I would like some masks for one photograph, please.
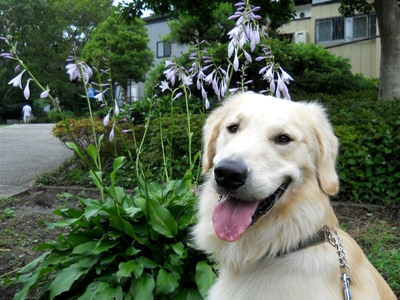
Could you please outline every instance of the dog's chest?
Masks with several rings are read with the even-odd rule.
[[[299,299],[318,300],[322,299],[327,300],[335,300],[343,298],[343,291],[338,273],[332,273],[330,263],[325,261],[326,265],[325,270],[323,265],[319,266],[312,262],[307,265],[307,262],[291,261],[283,258],[281,262],[265,262],[251,269],[246,270],[238,274],[222,270],[220,274],[217,282],[210,291],[208,300],[241,300],[245,299],[270,300],[282,300]],[[320,268],[322,271],[315,270]]]

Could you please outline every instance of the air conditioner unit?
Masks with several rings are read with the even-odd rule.
[[[303,43],[307,43],[307,32],[305,31],[297,31],[299,32],[295,32],[294,37],[294,43],[298,43],[302,42]]]

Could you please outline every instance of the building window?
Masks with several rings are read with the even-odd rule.
[[[354,39],[359,39],[372,37],[376,36],[376,14],[371,14],[373,15],[368,15],[354,16],[352,22],[353,31],[352,29],[353,36],[351,37]]]
[[[343,17],[336,17],[334,18],[326,19],[322,19],[316,20],[316,43],[330,43],[339,41],[344,40],[345,32],[345,23]]]
[[[162,42],[157,42],[157,58],[170,57],[171,57],[171,45],[170,43]]]
[[[327,43],[344,42],[348,42],[352,41],[356,39],[362,39],[376,36],[376,14],[371,14],[367,15],[361,15],[348,18],[341,17],[337,17],[326,19],[316,19],[316,43],[319,44]]]

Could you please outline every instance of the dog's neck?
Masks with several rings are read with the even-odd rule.
[[[290,253],[294,252],[310,247],[315,246],[327,241],[327,227],[324,225],[312,236],[306,240],[304,240],[300,241],[296,248],[289,249],[289,250],[277,253],[276,257],[280,257]]]

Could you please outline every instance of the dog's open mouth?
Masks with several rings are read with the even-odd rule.
[[[217,236],[221,239],[230,242],[235,242],[246,229],[254,225],[261,216],[266,214],[282,196],[289,185],[290,181],[286,181],[278,187],[278,189],[264,200],[254,201],[244,201],[233,197],[229,195],[222,195],[220,201],[214,209],[212,217],[213,223]]]

